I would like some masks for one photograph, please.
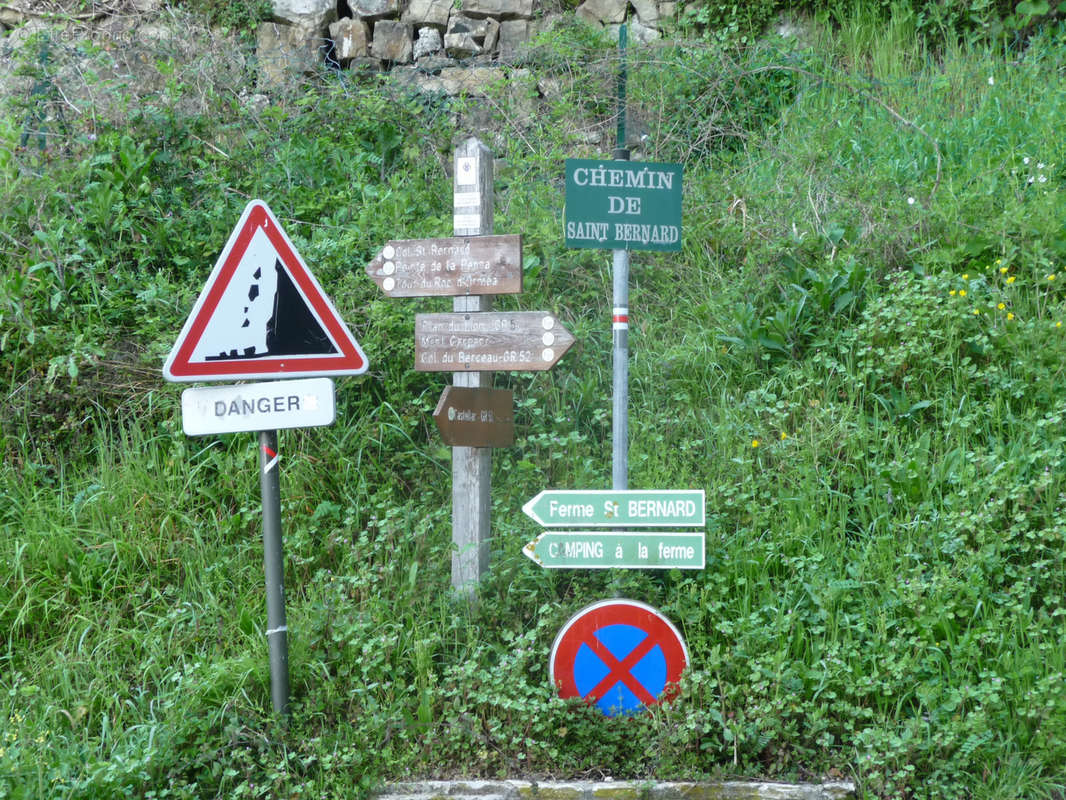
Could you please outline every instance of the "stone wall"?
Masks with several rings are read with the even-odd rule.
[[[56,101],[45,104],[56,120],[44,119],[50,132],[62,129],[62,115],[91,112],[93,119],[120,120],[130,106],[156,101],[169,82],[203,87],[202,95],[233,94],[244,102],[261,108],[275,93],[300,86],[308,75],[330,69],[387,73],[394,82],[437,95],[486,96],[489,87],[514,86],[515,96],[531,99],[517,111],[524,117],[537,114],[537,98],[554,96],[559,90],[551,79],[537,79],[525,53],[531,40],[563,19],[576,17],[616,40],[619,26],[624,22],[634,47],[666,36],[677,8],[675,0],[586,0],[572,12],[559,12],[559,0],[417,0],[272,0],[272,19],[257,25],[254,53],[238,45],[231,32],[213,29],[163,0],[118,0],[86,6],[82,0],[0,0],[0,99],[32,97],[44,87]],[[599,144],[608,134],[605,124],[588,124],[574,133],[583,142]],[[204,109],[189,107],[201,93],[181,92],[175,101],[191,114]],[[469,103],[466,122],[480,126],[485,104]]]
[[[352,0],[274,0],[272,21],[260,25],[257,31],[257,52],[263,88],[267,90],[290,84],[294,72],[312,70],[327,62],[343,69],[366,69],[410,73],[411,79],[448,92],[468,91],[483,78],[471,70],[520,62],[524,46],[536,35],[552,26],[561,14],[547,11],[535,0]],[[577,17],[594,26],[614,32],[625,21],[631,41],[647,42],[661,37],[663,23],[675,16],[675,0],[587,0],[575,10]]]

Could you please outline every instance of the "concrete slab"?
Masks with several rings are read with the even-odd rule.
[[[855,785],[847,781],[796,784],[773,782],[724,781],[716,782],[603,781],[595,782],[542,782],[518,780],[496,781],[414,781],[387,785],[375,796],[382,800],[846,800],[855,797]]]

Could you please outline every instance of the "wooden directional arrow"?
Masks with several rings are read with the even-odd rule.
[[[390,297],[448,296],[514,294],[522,292],[522,251],[520,235],[500,235],[390,241],[366,267],[366,274]]]
[[[507,447],[514,443],[513,391],[504,389],[480,388],[449,386],[444,389],[433,415],[434,420],[445,443],[452,446],[475,447]]]
[[[534,311],[530,312],[501,312],[417,314],[415,324],[415,370],[425,372],[544,371],[552,368],[575,341],[572,335],[551,313]]]

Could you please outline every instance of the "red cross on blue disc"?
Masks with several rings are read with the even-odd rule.
[[[671,698],[688,661],[687,649],[680,634],[670,621],[657,610],[643,603],[620,599],[601,601],[586,607],[573,616],[561,629],[554,642],[550,658],[550,678],[563,698],[579,697],[596,706],[606,715],[633,714]]]

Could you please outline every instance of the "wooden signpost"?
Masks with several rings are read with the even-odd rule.
[[[434,420],[445,443],[452,446],[475,447],[504,447],[513,445],[514,434],[513,391],[504,389],[470,388],[447,386],[442,394],[433,415]]]
[[[553,315],[545,312],[497,312],[477,314],[417,314],[415,325],[416,347],[416,372],[508,370],[513,371],[542,371],[550,369],[574,343],[574,338]]]
[[[435,239],[390,241],[366,267],[367,274],[389,297],[457,296],[462,295],[516,294],[522,292],[522,248],[520,235],[474,236]]]
[[[471,137],[457,147],[454,159],[453,196],[453,238],[389,241],[365,268],[368,276],[390,297],[452,296],[452,313],[416,315],[416,371],[453,373],[452,386],[445,388],[433,417],[445,442],[452,446],[453,587],[470,594],[489,566],[491,447],[511,445],[514,438],[513,393],[492,388],[492,371],[533,371],[550,369],[574,343],[574,338],[552,314],[544,311],[491,313],[494,295],[522,292],[521,236],[493,234],[493,156],[478,139]]]
[[[489,557],[491,493],[491,449],[459,446],[452,449],[452,538],[455,549],[452,554],[451,577],[452,587],[472,597],[478,581],[488,569]],[[455,148],[453,177],[453,234],[457,236],[492,235],[494,223],[494,161],[491,150],[472,136]],[[487,312],[492,309],[494,295],[464,294],[453,298],[453,311],[457,313]],[[452,385],[469,388],[492,388],[492,374],[487,372],[455,372]]]

